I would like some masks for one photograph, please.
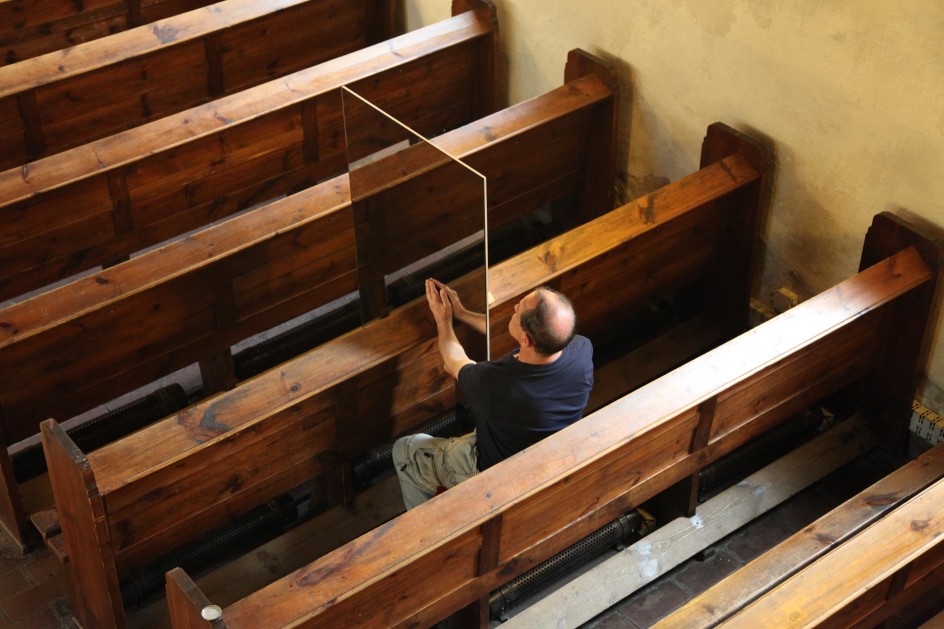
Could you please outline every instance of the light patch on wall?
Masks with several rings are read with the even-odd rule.
[[[702,2],[683,4],[686,10],[703,29],[713,36],[722,38],[728,35],[737,20],[733,4],[729,3],[725,6],[718,3]]]

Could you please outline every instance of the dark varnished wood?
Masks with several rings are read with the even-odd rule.
[[[360,0],[348,3],[331,0],[280,0],[262,3],[251,0],[226,0],[106,37],[0,68],[0,99],[28,98],[32,106],[21,110],[20,124],[25,129],[24,147],[6,142],[0,145],[0,169],[23,165],[16,158],[24,148],[30,161],[127,129],[308,67],[394,36],[395,32],[380,32],[388,24],[389,0]],[[0,118],[0,125],[16,126],[17,120]],[[369,33],[380,36],[370,41]]]
[[[146,561],[156,554],[285,488],[323,470],[311,465],[325,461],[317,452],[354,453],[391,438],[454,403],[453,382],[443,372],[426,303],[420,299],[229,391],[88,455],[107,509],[110,526],[126,533],[111,544],[118,570]],[[672,226],[682,222],[693,234],[703,232],[689,221],[723,226],[727,205],[724,200],[762,176],[737,154],[699,172],[632,206],[608,214],[537,249],[515,257],[492,270],[496,346],[510,343],[502,320],[518,300],[537,285],[552,283],[571,293],[591,329],[604,330],[627,308],[636,307],[665,280],[667,289],[677,280],[673,274],[655,276],[641,297],[633,283],[620,282],[624,265],[608,263],[654,247],[652,263],[686,257],[703,261],[706,248],[724,246],[724,239],[681,240],[686,246],[674,250],[661,239],[661,233],[687,233]],[[527,515],[522,512],[484,528],[490,540],[483,552],[478,528],[464,533],[448,555],[447,565],[471,566],[471,578],[494,580],[494,574],[506,561],[505,531],[519,529]],[[610,287],[611,311],[590,309],[595,293],[577,289],[595,281]],[[667,453],[690,427],[683,420],[660,437]],[[409,568],[419,580],[443,560],[438,555]],[[322,427],[316,435],[287,438],[289,429],[314,423]],[[465,295],[480,278],[468,277],[455,285]],[[695,275],[722,282],[702,264]],[[458,585],[464,582],[463,570],[447,572]],[[196,495],[204,501],[200,511],[192,508]],[[437,609],[447,614],[453,602],[443,602]],[[353,398],[359,406],[351,411],[343,405]],[[553,259],[540,253],[549,249],[556,252]],[[682,209],[671,206],[667,200],[674,199]],[[346,418],[342,427],[332,417]],[[642,216],[637,207],[650,208]],[[469,307],[483,307],[470,299]],[[277,469],[265,461],[279,461]]]
[[[267,83],[5,172],[0,172],[0,298],[15,296],[101,264],[108,264],[129,254],[231,214],[344,172],[347,166],[339,91],[341,85],[348,85],[430,136],[493,112],[491,103],[483,110],[469,98],[469,83],[491,83],[489,59],[473,54],[481,42],[495,36],[488,21],[475,10]],[[306,138],[306,132],[317,131],[317,138]],[[312,110],[318,122],[312,125]]]
[[[874,627],[924,594],[939,596],[944,577],[944,516],[940,508],[944,495],[944,480],[938,480],[928,488],[858,534],[853,538],[802,570],[719,625],[730,628],[768,626],[791,627]]]
[[[0,64],[10,64],[103,37],[138,26],[210,4],[210,0],[177,0],[170,2],[149,2],[143,11],[140,0],[86,0],[79,2],[68,0],[47,0],[43,2],[34,2],[30,0],[8,0],[0,5]]]

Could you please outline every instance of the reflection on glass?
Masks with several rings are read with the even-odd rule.
[[[351,197],[354,215],[361,309],[364,320],[382,316],[390,309],[423,294],[423,281],[431,277],[447,283],[458,291],[465,307],[487,313],[486,181],[484,177],[345,87],[342,92]],[[471,359],[480,360],[488,359],[488,335],[471,334],[463,325],[455,329]]]

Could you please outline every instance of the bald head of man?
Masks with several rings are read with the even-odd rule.
[[[520,304],[518,313],[521,329],[531,338],[535,351],[544,356],[552,356],[563,350],[571,341],[575,335],[576,317],[572,304],[566,296],[548,287],[542,287],[529,294]]]

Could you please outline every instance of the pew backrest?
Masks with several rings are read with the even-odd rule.
[[[41,3],[30,0],[7,0],[0,4],[0,53],[3,57],[1,64],[10,64],[136,27],[210,4],[212,0],[171,0],[142,2],[138,0],[94,0],[78,3],[71,0],[47,0]]]
[[[37,433],[39,421],[49,416],[68,418],[193,363],[229,365],[226,373],[210,369],[203,379],[206,394],[227,388],[236,380],[230,347],[237,342],[347,295],[374,281],[373,272],[390,273],[476,233],[484,223],[481,201],[469,220],[459,220],[456,211],[462,205],[445,164],[351,202],[345,174],[100,272],[0,310],[0,320],[10,327],[0,346],[2,364],[19,367],[3,371],[13,380],[0,395],[4,432],[10,444]],[[506,219],[529,212],[539,204],[562,198],[579,200],[573,213],[594,216],[608,211],[613,176],[601,178],[593,148],[581,140],[584,131],[607,126],[595,136],[615,143],[616,131],[605,113],[615,106],[616,94],[594,73],[568,80],[565,86],[444,135],[436,140],[492,178],[491,208]],[[369,265],[357,262],[366,247],[355,234],[370,232],[358,218],[357,205],[382,205],[396,216],[400,231],[382,229],[387,239],[416,245],[375,251]],[[606,77],[606,69],[598,65],[596,71]]]
[[[213,100],[393,37],[393,22],[388,16],[395,7],[392,0],[359,0],[339,3],[328,0],[281,0],[261,3],[254,0],[224,0],[217,3],[107,37],[0,68],[0,129],[9,130],[0,140],[0,169],[11,168]]]
[[[0,173],[0,299],[12,298],[97,266],[114,264],[141,250],[240,211],[345,172],[347,165],[341,109],[341,86],[348,85],[394,116],[407,121],[422,134],[437,135],[494,111],[492,85],[495,36],[494,6],[483,2],[455,3],[456,8],[472,7],[444,21],[307,68],[278,79]]]
[[[913,342],[889,361],[889,347],[899,344],[898,330],[910,327],[926,328],[937,272],[911,245],[810,300],[699,357],[411,511],[226,608],[220,627],[310,627],[349,623],[383,626],[429,625],[486,597],[492,589],[550,557],[643,501],[693,475],[697,470],[829,394],[851,390],[870,391],[889,368],[916,376],[920,345]],[[887,419],[885,409],[900,407],[894,390],[859,396],[861,413]],[[169,601],[181,602],[195,588],[180,570],[168,573]],[[170,611],[177,626],[210,626],[199,618],[199,608],[193,603]],[[905,431],[913,387],[895,429]]]

